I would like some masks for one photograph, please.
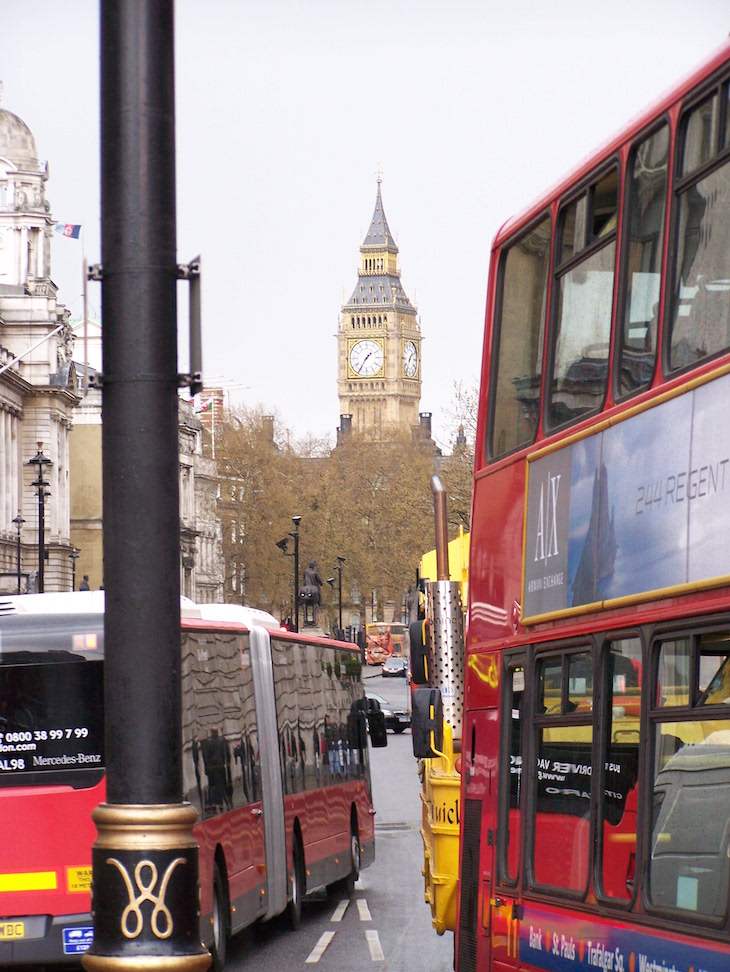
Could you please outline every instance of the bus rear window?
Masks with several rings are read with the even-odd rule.
[[[104,765],[103,682],[103,661],[90,660],[62,651],[44,653],[18,652],[3,653],[0,657],[0,786],[46,783],[61,783],[73,786],[89,786],[101,777]]]

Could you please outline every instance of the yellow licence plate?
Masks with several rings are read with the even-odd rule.
[[[21,939],[25,937],[25,926],[23,921],[2,921],[0,924],[0,941],[12,939]]]

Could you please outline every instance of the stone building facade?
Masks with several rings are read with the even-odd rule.
[[[70,591],[87,574],[92,589],[104,586],[102,502],[102,392],[84,379],[101,370],[101,321],[71,321],[67,309],[57,301],[58,291],[51,277],[51,237],[57,227],[45,194],[49,165],[39,160],[35,137],[21,118],[0,107],[0,595],[38,589],[41,511],[39,503],[38,468],[32,461],[40,451],[50,462],[43,466],[43,586],[45,591]],[[202,455],[203,427],[191,404],[181,399],[179,429],[180,463],[181,592],[200,602],[223,600],[221,533],[216,507],[218,484],[215,461]]]
[[[70,529],[70,477],[69,438],[74,408],[79,401],[73,357],[74,338],[66,308],[57,301],[57,289],[51,277],[51,235],[55,227],[46,193],[49,166],[40,160],[34,137],[25,123],[16,115],[0,107],[0,591],[14,594],[20,581],[21,589],[38,584],[40,525],[43,521],[44,574],[45,590],[70,589],[72,572]],[[30,462],[41,451],[46,459],[40,489],[32,484],[38,481],[38,468]]]

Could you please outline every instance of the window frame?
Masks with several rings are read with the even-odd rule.
[[[669,261],[673,191],[674,142],[676,131],[668,114],[664,113],[643,130],[631,141],[624,168],[623,190],[621,204],[622,214],[619,252],[617,262],[618,288],[615,299],[613,327],[613,343],[611,392],[615,403],[625,402],[650,389],[656,383],[657,373],[661,373],[662,342],[662,326],[666,301]],[[647,384],[622,394],[620,382],[625,318],[628,312],[626,304],[629,291],[628,269],[633,195],[631,191],[634,182],[631,172],[639,147],[658,134],[666,126],[669,139],[660,261],[659,262],[661,276],[656,341],[651,381]]]
[[[642,724],[645,728],[643,778],[643,825],[641,829],[641,903],[647,914],[668,919],[677,924],[714,929],[727,928],[730,911],[730,890],[726,901],[724,915],[716,918],[652,902],[650,880],[653,821],[654,789],[657,775],[656,766],[656,728],[663,723],[685,723],[730,720],[730,704],[702,708],[698,703],[702,694],[698,689],[699,665],[702,635],[717,632],[730,633],[730,616],[725,614],[709,618],[705,616],[694,621],[688,620],[657,626],[647,640],[646,654],[649,662],[649,682],[643,688]],[[687,639],[690,645],[689,702],[685,704],[663,707],[658,704],[656,691],[659,675],[659,661],[662,645],[677,639]]]
[[[722,350],[682,366],[671,368],[672,341],[677,307],[679,300],[677,291],[679,278],[677,260],[680,244],[680,214],[682,197],[695,185],[724,166],[730,166],[730,78],[726,64],[704,84],[692,92],[682,103],[673,134],[674,143],[670,161],[670,190],[668,194],[670,214],[664,282],[664,304],[660,321],[662,338],[661,342],[660,363],[663,379],[667,381],[707,365],[730,352],[730,344]],[[711,157],[687,174],[682,174],[687,126],[690,117],[704,102],[712,98],[714,93],[718,99],[718,122],[714,136]]]
[[[610,379],[617,301],[617,284],[620,273],[620,235],[623,231],[623,197],[625,176],[619,155],[615,153],[605,160],[558,201],[554,232],[553,261],[551,265],[546,359],[544,371],[541,420],[546,435],[556,434],[600,413],[605,408],[611,385]],[[561,291],[561,280],[612,243],[614,247],[612,294],[606,363],[606,374],[600,403],[567,420],[555,423],[551,421],[558,333],[558,315]],[[616,174],[616,226],[604,236],[592,236],[594,213],[595,189],[613,170]],[[586,213],[583,247],[561,262],[565,215],[570,206],[582,198],[586,196]]]
[[[598,684],[599,691],[593,695],[597,721],[596,734],[597,762],[593,798],[595,813],[593,887],[596,898],[603,905],[627,912],[635,910],[640,881],[639,863],[641,859],[642,831],[641,822],[644,816],[642,781],[645,777],[646,724],[645,701],[647,695],[643,673],[647,671],[647,642],[645,630],[641,626],[601,632],[597,653],[599,677]],[[641,643],[642,679],[640,688],[639,733],[637,760],[637,819],[635,861],[636,868],[633,893],[630,898],[620,898],[605,894],[603,879],[603,826],[605,818],[605,801],[597,798],[596,793],[604,794],[606,787],[606,765],[611,743],[610,734],[613,724],[612,712],[609,707],[613,702],[613,690],[608,691],[607,667],[612,645],[634,638]]]
[[[484,452],[486,464],[493,464],[534,445],[540,435],[545,387],[546,345],[549,326],[551,291],[551,269],[556,238],[554,212],[552,207],[545,207],[517,233],[501,244],[496,274],[494,303],[491,316],[492,330],[489,351],[489,375]],[[536,359],[540,364],[537,419],[533,436],[528,440],[510,449],[497,453],[494,442],[497,396],[499,381],[499,360],[501,345],[504,303],[504,288],[507,258],[512,249],[538,228],[547,219],[550,227],[550,239],[545,282],[545,310],[542,325],[542,336]]]
[[[523,851],[523,886],[533,892],[556,895],[567,901],[586,901],[592,886],[595,856],[595,793],[594,782],[596,775],[596,709],[594,704],[589,716],[582,712],[562,712],[569,688],[565,675],[569,673],[570,657],[588,653],[595,673],[596,661],[596,645],[594,636],[587,635],[567,641],[538,644],[529,655],[529,664],[527,702],[528,723],[523,733],[523,784],[526,797],[524,802]],[[535,875],[535,861],[537,801],[537,763],[540,733],[547,728],[585,727],[591,729],[591,792],[588,808],[588,858],[585,874],[585,886],[581,889],[573,889],[560,885],[538,881]],[[563,683],[561,687],[561,711],[559,715],[537,713],[539,668],[548,659],[562,657]]]

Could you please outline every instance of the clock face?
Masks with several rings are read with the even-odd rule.
[[[382,371],[384,358],[383,349],[380,344],[372,340],[363,340],[356,343],[351,347],[349,358],[351,368],[359,377],[371,377]]]
[[[408,341],[405,345],[403,353],[403,367],[404,373],[408,378],[412,378],[416,375],[418,367],[418,353],[416,345],[413,341]]]

